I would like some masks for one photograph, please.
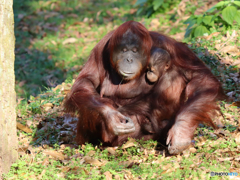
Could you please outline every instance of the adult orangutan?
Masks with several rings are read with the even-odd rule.
[[[103,144],[113,146],[120,145],[130,137],[147,140],[152,139],[164,142],[168,145],[168,149],[171,154],[175,154],[180,152],[187,148],[191,142],[195,130],[199,123],[206,123],[213,126],[212,118],[217,108],[216,101],[222,93],[221,85],[211,72],[197,56],[185,45],[157,32],[148,31],[142,24],[132,21],[128,21],[123,24],[113,31],[107,34],[93,49],[88,60],[73,85],[71,91],[65,99],[65,108],[68,113],[78,113],[79,118],[77,126],[77,141],[80,145],[86,142],[95,143],[103,142]],[[151,80],[151,71],[155,77]]]

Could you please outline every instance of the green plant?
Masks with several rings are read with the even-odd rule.
[[[135,6],[138,7],[137,14],[137,15],[141,14],[145,14],[148,18],[149,17],[155,13],[163,13],[168,11],[173,5],[177,5],[180,1],[179,0],[175,1],[165,0],[137,0],[137,3],[136,1]]]
[[[30,96],[30,102],[31,102],[28,107],[29,110],[34,114],[41,114],[42,112],[41,111],[41,107],[40,106],[41,102],[38,100],[34,100],[36,99],[32,96]]]
[[[84,152],[86,156],[88,152],[93,151],[95,150],[93,145],[89,143],[86,143],[85,147],[84,148]]]
[[[208,35],[221,29],[222,30],[224,31],[232,28],[235,24],[235,21],[239,26],[240,24],[240,1],[238,0],[231,0],[229,1],[222,1],[218,3],[214,6],[208,10],[202,15],[193,15],[185,21],[185,24],[189,24],[186,30],[185,37],[195,37],[199,36]]]
[[[75,149],[73,148],[72,150],[70,147],[66,147],[64,150],[64,154],[68,155],[66,156],[71,156],[75,154]]]

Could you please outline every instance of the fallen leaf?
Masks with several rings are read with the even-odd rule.
[[[74,22],[73,25],[77,25],[84,26],[85,25],[84,21],[85,23],[85,19],[86,19],[86,23],[88,20],[88,18],[87,18],[84,18],[83,22]]]
[[[51,42],[53,45],[57,45],[57,43],[53,40],[51,40]]]
[[[32,129],[28,128],[30,127],[25,126],[22,124],[18,122],[17,123],[17,128],[27,133],[32,133]]]
[[[76,14],[68,14],[67,17],[78,18],[78,15]]]
[[[76,166],[72,168],[71,171],[75,172],[84,171],[86,175],[89,175],[89,171],[83,167],[80,167]]]
[[[64,160],[65,157],[62,153],[54,151],[47,150],[43,152],[44,154],[52,156],[54,159],[63,160]]]
[[[43,169],[43,170],[39,176],[38,175],[38,179],[42,179],[42,176],[46,173],[46,169]]]
[[[18,86],[19,84],[19,87],[21,87],[26,84],[27,81],[25,80],[24,79],[23,81],[19,82]]]
[[[220,129],[216,129],[215,131],[214,129],[214,134],[222,136],[223,135],[224,136],[228,136],[229,134],[230,133],[226,130]]]
[[[235,137],[235,140],[237,144],[240,144],[240,133],[237,133]]]
[[[240,64],[240,60],[235,60],[232,64],[233,66],[238,65]]]
[[[70,44],[77,42],[77,39],[75,38],[69,38],[65,40],[62,42],[63,45]]]
[[[125,171],[124,178],[125,179],[130,179],[130,180],[134,179],[132,173],[128,170],[123,170],[124,173]]]
[[[159,19],[155,18],[157,19],[153,19],[150,24],[151,27],[155,28],[155,29],[159,27],[160,25]]]
[[[18,148],[18,152],[24,152],[24,153],[28,150],[28,146],[23,146]]]
[[[87,153],[87,156],[93,156],[95,153],[95,151],[91,150]]]
[[[88,164],[99,166],[102,166],[104,164],[102,163],[96,159],[94,159],[88,156],[85,156],[84,158],[84,162]]]
[[[216,136],[215,134],[210,132],[210,134],[209,132],[210,137],[215,138],[217,138],[217,134]],[[221,123],[220,125],[218,124],[217,124],[218,127],[224,127]]]
[[[199,146],[203,146],[205,144],[206,140],[203,136],[200,136],[198,139],[199,142],[195,145]]]
[[[52,103],[47,103],[43,105],[40,106],[45,110],[43,111],[50,111],[48,110],[52,109],[53,105]]]
[[[233,102],[231,106],[235,106],[240,107],[240,101],[235,101],[237,102]]]
[[[191,153],[196,153],[197,150],[193,147],[190,147],[189,150]]]
[[[110,154],[115,155],[116,153],[115,149],[113,147],[109,147],[105,149],[110,153]]]
[[[229,157],[225,158],[218,158],[219,161],[230,161],[234,159],[234,157]]]
[[[99,17],[102,11],[103,10],[101,10],[97,12],[96,16],[96,20],[99,21]]]
[[[112,180],[112,174],[108,171],[107,170],[104,174],[106,178],[106,180]]]
[[[209,40],[213,37],[217,36],[221,33],[219,32],[215,32],[206,37],[207,40]]]
[[[26,98],[18,98],[17,100],[17,104],[18,106],[21,102],[21,101],[25,99]],[[21,113],[20,109],[19,112]]]
[[[135,143],[136,141],[135,140],[131,138],[131,139],[124,144],[123,143],[122,149],[125,149],[131,147],[136,146]]]
[[[49,163],[49,158],[45,158],[41,164],[44,166],[47,166]]]
[[[178,162],[175,162],[173,165],[175,169],[180,168],[180,166]]]
[[[160,174],[166,174],[167,173],[168,174],[177,170],[174,168],[169,168],[165,170]]]
[[[138,9],[130,9],[130,14],[134,14],[137,10]]]
[[[107,10],[106,12],[110,17],[114,17],[114,15],[110,12],[112,11]]]
[[[55,11],[51,12],[47,12],[49,13],[44,16],[44,20],[48,20],[46,19],[56,16],[57,16],[61,15],[57,12],[53,12]]]
[[[121,180],[121,177],[118,175],[114,175],[114,179],[119,180]]]
[[[229,58],[224,58],[226,59],[221,59],[220,63],[223,64],[228,64],[226,65],[232,64],[233,60]]]
[[[215,45],[215,47],[217,50],[222,49],[220,48],[224,45],[219,43]]]
[[[240,161],[240,156],[236,157],[233,158],[237,161]]]
[[[79,153],[76,154],[70,157],[71,159],[74,158],[82,158],[83,156],[83,154]]]
[[[220,52],[228,53],[235,52],[239,52],[238,48],[235,44],[234,46],[226,46],[220,50],[222,51]]]
[[[162,166],[162,170],[166,170],[170,168],[172,168],[172,164],[168,163],[170,164],[168,164],[164,166]]]
[[[177,158],[177,160],[180,162],[182,159],[182,155],[181,157],[178,153]]]
[[[61,170],[66,173],[67,172],[69,172],[71,168],[66,166],[62,166],[64,167],[61,167]]]
[[[238,51],[234,52],[231,52],[231,56],[240,56],[240,52],[236,52]],[[237,63],[237,65],[238,65],[238,64]]]
[[[123,161],[118,164],[121,166],[123,166],[127,168],[133,164],[134,162],[130,160],[126,161]]]
[[[173,35],[171,35],[171,37],[179,41],[182,41],[184,38],[184,34],[186,33],[182,32],[178,32],[180,33],[177,33]]]
[[[183,153],[183,157],[184,155],[187,159],[189,157],[191,153],[189,149],[185,149],[182,153]]]

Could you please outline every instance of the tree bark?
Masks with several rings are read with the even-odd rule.
[[[12,163],[16,161],[18,156],[17,151],[17,145],[16,122],[16,113],[15,111],[16,105],[15,80],[14,69],[14,61],[15,57],[14,52],[15,41],[14,32],[14,27],[13,4],[13,0],[0,0],[0,180],[3,173],[7,173],[9,170]]]

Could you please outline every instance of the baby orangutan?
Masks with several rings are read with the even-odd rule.
[[[170,66],[170,57],[169,53],[165,50],[160,48],[155,48],[151,50],[151,56],[149,64],[147,70],[148,70],[146,75],[147,79],[150,83],[154,83],[162,76],[163,72],[167,70]]]

